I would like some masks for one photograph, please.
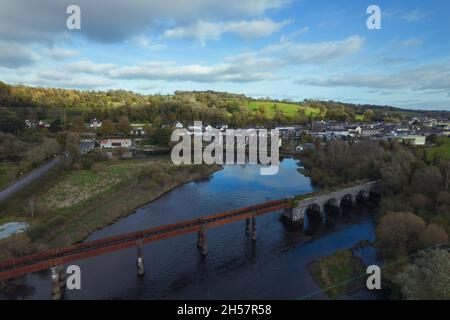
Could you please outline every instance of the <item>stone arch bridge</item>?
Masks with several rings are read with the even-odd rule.
[[[375,192],[378,192],[378,182],[376,181],[369,182],[355,185],[345,188],[340,187],[340,189],[333,191],[328,190],[324,192],[321,191],[294,198],[292,199],[293,203],[291,207],[284,210],[284,216],[293,222],[302,224],[308,209],[312,209],[320,214],[323,221],[325,218],[325,206],[328,204],[341,207],[344,202],[355,202],[358,198],[362,199],[366,199]]]

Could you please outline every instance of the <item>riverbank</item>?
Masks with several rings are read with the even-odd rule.
[[[0,260],[6,259],[45,250],[55,247],[65,246],[82,241],[91,233],[113,223],[134,212],[137,208],[154,200],[182,184],[207,177],[215,171],[221,170],[221,166],[191,165],[174,166],[166,157],[153,157],[147,159],[131,160],[103,163],[88,170],[68,171],[57,170],[39,181],[33,186],[27,190],[28,194],[23,193],[2,206],[1,221],[21,221],[30,224],[30,228],[26,232],[0,241]],[[46,182],[53,178],[51,185]]]

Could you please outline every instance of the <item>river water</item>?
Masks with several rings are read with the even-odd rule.
[[[371,214],[361,212],[345,213],[341,216],[329,217],[327,227],[310,221],[311,231],[308,236],[301,230],[286,227],[280,220],[281,211],[257,217],[258,240],[254,242],[245,233],[245,222],[241,221],[209,230],[207,234],[209,254],[204,258],[196,246],[196,234],[189,234],[148,244],[144,247],[145,275],[139,279],[136,270],[136,248],[129,249],[76,262],[81,267],[81,290],[66,290],[66,299],[294,299],[304,297],[320,289],[313,280],[307,267],[309,262],[332,253],[337,250],[351,247],[361,240],[374,240],[374,223]],[[258,165],[227,165],[221,170],[202,180],[188,183],[175,189],[153,202],[141,207],[133,214],[90,235],[87,241],[185,220],[267,201],[310,192],[314,190],[309,179],[298,172],[297,160],[287,158],[281,161],[279,173],[273,176],[261,176]],[[7,294],[0,292],[0,298],[51,299],[51,284],[49,271],[42,271],[14,280],[15,288]],[[326,298],[325,294],[319,293],[310,297],[316,299]],[[356,295],[347,298],[360,298]]]

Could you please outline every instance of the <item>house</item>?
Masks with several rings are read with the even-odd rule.
[[[314,143],[305,143],[302,145],[300,145],[296,147],[296,151],[297,151],[301,152],[299,151],[310,150],[314,150],[316,149],[316,145],[315,147]]]
[[[375,128],[367,127],[361,129],[361,137],[367,137],[374,136],[380,134],[380,130]]]
[[[178,121],[176,122],[175,122],[174,126],[176,129],[180,129],[184,127],[182,123]]]
[[[126,148],[131,147],[132,143],[131,139],[121,138],[113,138],[111,139],[105,139],[100,141],[100,148],[116,148],[121,147]]]
[[[425,145],[426,141],[426,137],[425,136],[415,135],[397,135],[392,134],[388,135],[384,135],[383,139],[388,141],[392,140],[396,140],[402,143],[403,143],[415,146],[421,146]]]
[[[426,141],[426,137],[425,136],[413,135],[401,135],[403,136],[399,136],[399,137],[403,143],[408,144],[415,146],[421,146],[425,145]]]
[[[145,135],[145,128],[144,130],[145,124],[139,123],[132,123],[131,126],[131,134],[133,135],[140,136]]]
[[[91,140],[83,140],[82,142],[81,140],[79,147],[80,151],[82,154],[86,154],[87,153],[95,148],[95,141]]]
[[[90,119],[92,120],[87,124],[86,123],[86,127],[90,128],[95,129],[101,128],[102,124],[102,122],[98,120],[95,117],[94,119]]]

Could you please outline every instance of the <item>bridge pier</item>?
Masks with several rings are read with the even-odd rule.
[[[53,267],[50,270],[51,274],[52,286],[52,299],[55,300],[61,300],[64,295],[65,284],[65,280],[64,267],[61,265]]]
[[[257,238],[256,223],[256,217],[254,216],[253,215],[251,220],[252,222],[251,238],[254,242]]]
[[[246,218],[246,227],[245,232],[248,236],[251,232],[251,220],[250,218]]]
[[[143,255],[143,239],[139,239],[136,243],[137,251],[137,270],[138,276],[143,276],[145,273],[145,269]]]
[[[208,253],[207,243],[206,232],[206,224],[202,224],[201,229],[202,230],[198,231],[198,237],[197,246],[200,250],[201,249],[203,255],[206,256]]]

